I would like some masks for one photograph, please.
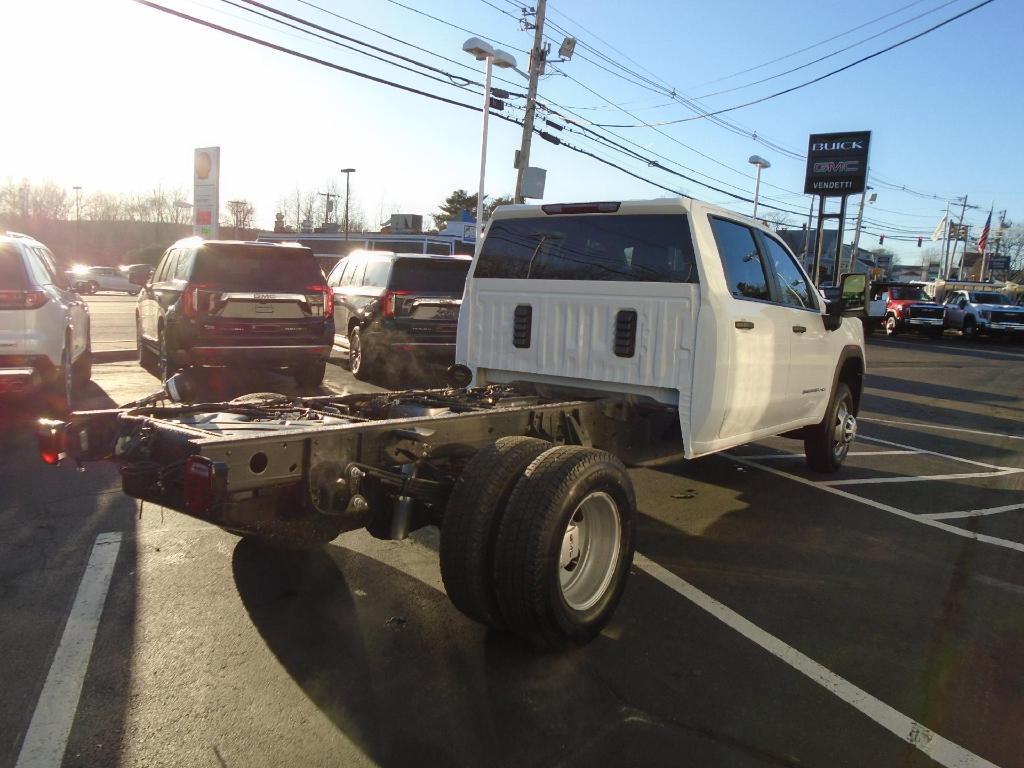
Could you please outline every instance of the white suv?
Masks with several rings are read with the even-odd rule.
[[[56,408],[63,409],[70,405],[73,386],[88,381],[91,376],[90,322],[87,305],[72,289],[63,274],[57,269],[55,257],[43,244],[29,237],[13,233],[0,234],[0,394],[32,390],[42,384],[51,384]]]

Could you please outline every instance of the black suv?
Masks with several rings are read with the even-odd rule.
[[[160,377],[165,380],[182,366],[243,364],[269,368],[288,367],[301,386],[316,386],[322,383],[334,336],[333,296],[311,250],[298,245],[229,241],[208,241],[192,238],[175,243],[163,256],[150,279],[141,274],[132,275],[132,280],[142,287],[135,312],[140,362],[145,366],[158,361]]]
[[[392,252],[354,251],[332,269],[327,282],[334,292],[336,311],[336,346],[348,352],[351,371],[356,378],[365,380],[386,367],[391,371],[404,365],[425,363],[452,364],[454,357],[458,316],[471,258],[467,257],[397,254]]]

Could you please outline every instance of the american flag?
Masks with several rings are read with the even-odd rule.
[[[992,213],[991,209],[982,231],[978,243],[978,250],[979,254],[984,255],[990,230],[990,226]]]

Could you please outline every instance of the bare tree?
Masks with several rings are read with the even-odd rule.
[[[792,227],[792,218],[788,213],[781,211],[769,211],[763,218],[773,230],[778,231],[784,229],[788,229]]]

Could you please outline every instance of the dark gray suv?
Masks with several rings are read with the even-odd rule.
[[[365,380],[376,374],[426,363],[449,365],[454,359],[458,316],[468,270],[473,259],[466,257],[401,254],[373,251],[355,251],[337,263],[327,279],[334,293],[336,310],[336,345],[349,356],[351,371],[356,378]]]

